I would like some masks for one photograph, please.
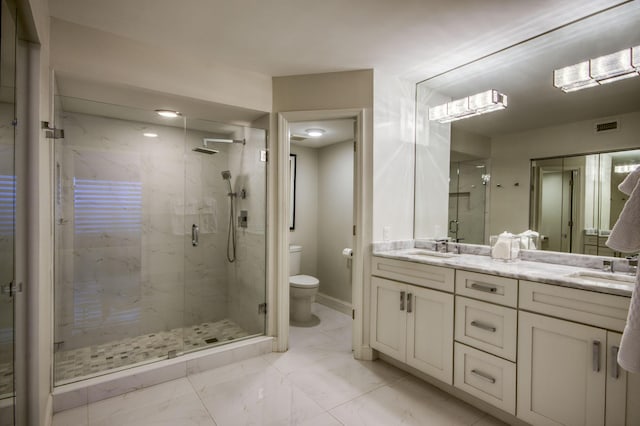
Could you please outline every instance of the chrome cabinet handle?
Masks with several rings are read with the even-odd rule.
[[[413,294],[409,293],[407,295],[407,312],[410,313],[412,312],[412,295]]]
[[[615,379],[618,379],[620,374],[619,367],[619,365],[617,361],[617,356],[619,351],[619,347],[615,346],[612,346],[610,350],[611,362],[611,377]]]
[[[401,291],[400,294],[400,310],[403,311],[405,310],[405,291]]]
[[[476,283],[471,283],[471,288],[481,291],[491,293],[496,293],[498,289],[494,286],[487,285]]]
[[[199,243],[199,229],[198,225],[194,224],[192,226],[192,246],[196,247]]]
[[[471,373],[484,380],[492,384],[495,384],[496,380],[496,379],[482,372],[472,368]]]
[[[593,371],[598,372],[600,372],[600,349],[601,343],[598,341],[593,341],[592,349],[593,351]]]
[[[470,325],[483,330],[492,332],[496,332],[497,330],[497,328],[490,325],[485,324],[474,320],[475,321],[471,321]]]

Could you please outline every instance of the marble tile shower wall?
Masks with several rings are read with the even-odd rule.
[[[223,261],[227,235],[220,227],[220,217],[227,207],[227,197],[220,173],[226,167],[227,155],[223,146],[216,156],[192,154],[190,147],[202,144],[202,133],[188,131],[186,135],[187,153],[185,162],[185,131],[180,127],[152,126],[160,136],[153,140],[142,135],[148,124],[75,113],[64,113],[65,138],[57,148],[56,160],[60,166],[56,198],[58,252],[56,262],[58,280],[55,291],[55,338],[61,349],[67,350],[199,323],[216,321],[227,317],[227,271]],[[90,208],[83,207],[82,185],[99,185],[104,198],[91,201]],[[207,222],[201,229],[200,246],[191,247],[191,223]]]
[[[228,265],[229,278],[228,282],[229,314],[231,319],[250,334],[264,333],[265,315],[258,313],[258,304],[265,302],[266,292],[266,204],[267,200],[266,185],[266,163],[260,161],[260,150],[265,149],[266,141],[266,134],[264,130],[256,129],[247,129],[246,139],[247,143],[242,148],[229,151],[229,165],[233,176],[237,176],[234,183],[234,191],[238,193],[244,188],[247,192],[247,198],[237,197],[237,214],[242,210],[248,210],[248,228],[238,228],[237,253],[237,261]]]

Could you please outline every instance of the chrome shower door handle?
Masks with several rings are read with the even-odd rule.
[[[199,229],[198,225],[194,224],[192,226],[192,246],[196,247],[199,243]]]

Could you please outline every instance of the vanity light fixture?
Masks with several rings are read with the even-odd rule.
[[[143,136],[150,138],[157,138],[158,136],[158,134],[153,132],[147,132],[143,133]]]
[[[326,133],[327,132],[323,129],[317,128],[313,128],[305,130],[305,133],[310,137],[319,137]]]
[[[640,75],[640,45],[613,53],[559,69],[554,71],[554,87],[560,88],[564,92],[571,92],[604,84],[606,84]]]
[[[159,115],[166,118],[176,118],[182,115],[181,114],[181,113],[177,111],[161,109],[158,109],[154,111]]]
[[[447,123],[461,119],[507,108],[507,96],[493,89],[460,99],[454,100],[444,104],[429,108],[429,120],[441,123]]]
[[[617,173],[628,173],[632,172],[637,169],[640,165],[640,164],[628,164],[624,165],[618,165],[614,166],[614,172]]]

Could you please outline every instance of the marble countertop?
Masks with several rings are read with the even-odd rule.
[[[591,291],[621,296],[631,297],[632,290],[636,279],[628,273],[620,273],[612,274],[589,268],[523,260],[507,263],[493,260],[490,256],[473,254],[449,254],[450,257],[444,257],[436,253],[432,255],[416,254],[418,252],[429,252],[429,250],[416,248],[374,251],[372,255],[376,256],[446,267],[462,270],[557,285]],[[624,281],[619,283],[606,278],[617,277]],[[571,276],[575,274],[587,274],[587,276]]]

